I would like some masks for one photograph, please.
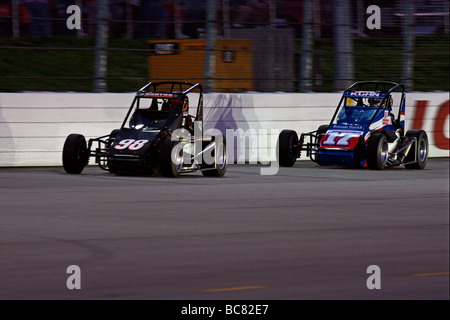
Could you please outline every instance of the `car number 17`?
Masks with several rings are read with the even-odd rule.
[[[326,140],[323,141],[323,145],[331,145],[344,146],[348,146],[349,144],[349,140],[352,138],[359,137],[361,133],[357,132],[331,132],[328,136]]]

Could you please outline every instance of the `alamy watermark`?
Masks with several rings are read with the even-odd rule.
[[[66,268],[66,273],[71,275],[67,278],[66,283],[67,289],[72,290],[81,290],[81,268],[77,265],[71,265]],[[375,290],[373,289],[381,290],[381,268],[377,265],[371,265],[366,268],[366,273],[371,275],[366,279],[366,285],[369,290]]]
[[[276,144],[279,133],[279,129],[254,129],[250,128],[246,130],[240,129],[226,129],[224,134],[219,130],[215,128],[208,129],[203,132],[200,125],[194,125],[194,131],[193,136],[187,129],[178,129],[173,131],[172,136],[172,140],[181,142],[172,150],[172,160],[175,164],[178,160],[178,156],[181,148],[191,149],[191,152],[183,153],[183,163],[190,165],[194,162],[210,165],[214,165],[217,160],[217,152],[223,153],[219,148],[227,148],[224,151],[228,162],[232,162],[238,164],[261,164],[260,175],[274,175],[278,173],[279,167],[277,159],[278,150]],[[213,137],[214,147],[203,149],[203,140],[198,137]],[[193,154],[197,155],[192,158]],[[226,141],[226,145],[222,142]]]
[[[371,15],[367,18],[366,25],[369,30],[377,29],[381,29],[381,10],[379,6],[375,5],[370,5],[366,10],[366,14],[370,14]]]
[[[67,7],[66,12],[66,13],[71,15],[66,19],[66,25],[69,30],[77,29],[81,29],[81,10],[79,6],[75,5],[71,5]]]
[[[77,29],[81,29],[81,8],[77,5],[71,5],[66,8],[66,13],[71,15],[66,19],[66,25],[69,30]],[[381,29],[381,10],[379,6],[375,5],[369,5],[366,10],[366,14],[370,14],[366,21],[366,25],[369,30],[377,29]]]
[[[381,270],[379,266],[377,265],[371,265],[367,267],[366,273],[371,275],[367,278],[366,285],[369,290],[377,289],[381,289]]]
[[[77,290],[81,289],[81,270],[79,266],[75,265],[71,265],[67,267],[66,272],[66,273],[71,275],[67,278],[66,283],[67,289],[72,290],[78,289]]]

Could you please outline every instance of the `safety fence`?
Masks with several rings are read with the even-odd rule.
[[[232,0],[216,1],[209,0],[127,1],[104,0],[90,1],[50,1],[39,9],[32,1],[0,1],[0,92],[41,91],[114,92],[132,92],[150,80],[192,80],[203,83],[209,92],[330,92],[342,90],[347,84],[361,80],[388,80],[405,83],[409,91],[449,91],[449,0],[424,1],[308,0],[285,0],[247,1],[252,4],[237,6]]]

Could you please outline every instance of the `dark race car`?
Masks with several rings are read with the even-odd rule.
[[[295,162],[301,155],[302,150],[312,160],[323,166],[368,167],[372,169],[381,169],[392,166],[403,166],[410,169],[424,169],[427,163],[429,146],[426,132],[422,130],[408,130],[405,134],[405,108],[406,94],[404,85],[387,81],[364,81],[355,83],[345,90],[333,116],[329,124],[320,126],[317,130],[299,135],[294,130],[283,130],[278,137],[278,161],[281,166],[293,166]]]
[[[223,176],[227,168],[226,138],[221,134],[205,135],[203,131],[203,87],[199,84],[169,81],[149,83],[137,92],[120,129],[113,130],[110,134],[89,140],[87,144],[84,135],[76,134],[70,134],[65,141],[62,158],[63,166],[67,173],[80,174],[89,162],[89,158],[93,157],[100,168],[116,174],[151,174],[175,177],[182,173],[201,171],[204,176]],[[189,100],[198,100],[196,108],[189,108]],[[195,114],[189,114],[192,109],[196,110]]]

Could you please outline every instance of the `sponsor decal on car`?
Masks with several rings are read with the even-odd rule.
[[[367,98],[371,97],[376,98],[384,98],[388,95],[386,93],[374,91],[345,91],[344,93],[344,97],[350,97],[359,98],[357,97],[363,98]]]
[[[360,137],[362,133],[359,131],[342,131],[344,130],[331,131],[329,130],[322,138],[320,144],[321,148],[334,148],[351,149],[355,148],[358,143]]]
[[[382,120],[383,127],[384,126],[391,124],[390,123],[390,118],[389,111],[387,110],[384,111],[384,116]]]

